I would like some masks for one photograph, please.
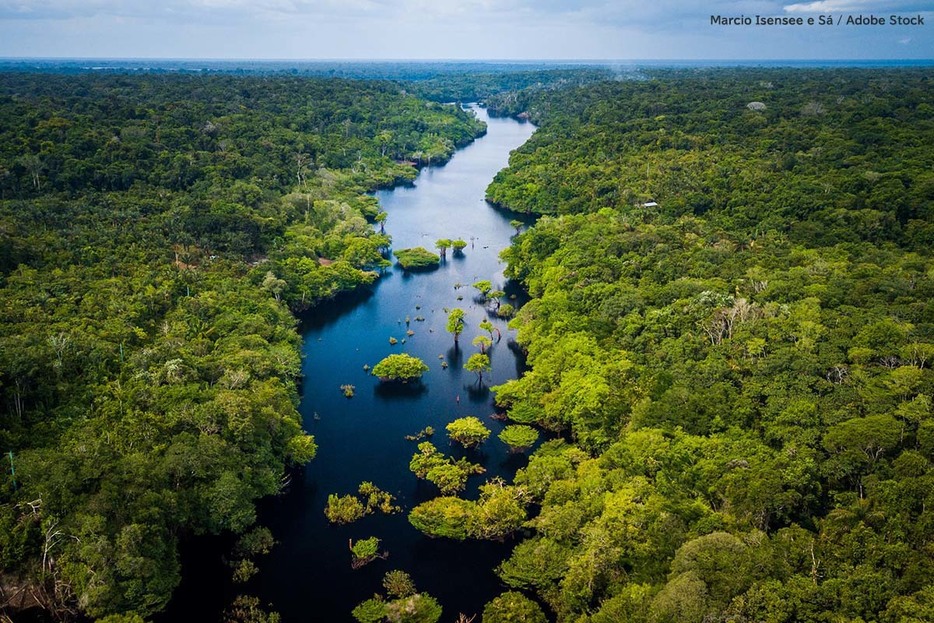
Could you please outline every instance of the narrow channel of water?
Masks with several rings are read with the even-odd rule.
[[[494,436],[503,426],[492,419],[492,395],[486,387],[516,377],[522,362],[507,346],[511,335],[503,321],[489,315],[485,307],[474,300],[473,282],[486,278],[505,288],[499,254],[515,232],[508,222],[514,217],[491,208],[484,200],[484,190],[498,170],[507,165],[509,152],[529,138],[535,127],[510,119],[490,119],[482,109],[476,112],[488,125],[488,133],[456,154],[446,166],[424,169],[413,186],[378,192],[395,249],[422,245],[432,251],[438,238],[461,238],[469,242],[462,257],[451,257],[432,273],[408,274],[394,267],[370,293],[347,297],[317,309],[304,324],[304,378],[302,412],[307,428],[316,438],[320,451],[288,493],[265,506],[262,519],[280,542],[271,555],[260,561],[260,574],[245,588],[281,613],[285,623],[304,621],[352,621],[351,608],[381,590],[381,576],[391,568],[409,571],[419,589],[437,597],[444,607],[444,620],[455,620],[459,611],[472,616],[502,589],[491,570],[509,552],[509,544],[428,539],[409,525],[405,513],[415,505],[438,494],[433,485],[418,481],[407,467],[417,444],[404,439],[431,424],[436,430],[433,441],[444,453],[463,454],[449,444],[443,427],[453,419],[473,414],[481,418],[495,433],[482,448],[468,456],[486,467],[486,475],[472,477],[465,496],[475,497],[477,485],[490,476],[511,477],[526,458],[510,454]],[[394,494],[405,512],[392,516],[374,515],[348,526],[329,526],[323,511],[329,493],[353,493],[364,480]],[[398,351],[418,356],[430,366],[421,388],[387,389],[363,369]],[[493,371],[484,387],[478,387],[475,374],[463,370],[463,363],[475,350],[470,341],[482,333],[477,324],[488,316],[502,332],[504,338],[491,349]],[[378,536],[390,557],[352,571],[348,540]],[[465,309],[467,325],[457,350],[445,327],[448,308]],[[344,398],[340,385],[356,385],[356,396]],[[400,343],[390,346],[390,336]]]

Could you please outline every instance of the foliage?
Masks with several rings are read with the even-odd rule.
[[[352,568],[357,569],[367,564],[380,556],[379,545],[380,547],[380,539],[376,537],[368,537],[370,538],[360,539],[355,542],[351,541],[350,548],[352,556]]]
[[[434,428],[430,426],[426,426],[426,427],[414,435],[406,435],[405,438],[408,441],[420,441],[427,438],[434,436]]]
[[[474,416],[466,416],[468,417],[459,418],[449,423],[446,427],[449,438],[465,447],[474,447],[484,442],[490,436],[490,431],[479,419]]]
[[[478,292],[479,296],[484,300],[493,288],[492,283],[488,280],[478,280],[472,285]]]
[[[394,504],[396,498],[387,492],[381,490],[372,483],[364,481],[359,486],[357,495],[349,494],[341,496],[334,494],[329,494],[325,513],[331,523],[344,524],[351,523],[377,511],[387,514],[397,513],[402,509]]]
[[[463,368],[478,375],[478,382],[483,383],[483,372],[490,372],[492,368],[490,359],[488,354],[483,353],[473,353],[468,359]]]
[[[282,620],[280,616],[277,612],[267,612],[262,606],[259,599],[253,596],[241,595],[236,597],[233,603],[226,611],[223,619],[224,623],[278,623]]]
[[[380,489],[370,482],[365,481],[360,484],[358,490],[359,496],[364,499],[366,511],[368,514],[378,510],[385,514],[393,514],[401,511],[401,508],[395,505],[395,497],[391,494]]]
[[[415,178],[414,163],[441,162],[483,130],[482,124],[461,108],[425,103],[390,84],[255,76],[132,74],[37,75],[21,72],[0,77],[0,310],[0,447],[15,454],[17,488],[6,474],[0,478],[0,555],[4,571],[32,586],[48,583],[65,608],[90,619],[130,611],[148,617],[163,607],[180,579],[178,536],[244,532],[255,522],[255,500],[281,491],[285,469],[313,458],[316,444],[301,428],[296,381],[301,370],[295,317],[290,313],[376,280],[390,242],[367,222],[378,218],[378,204],[368,191]],[[254,606],[242,603],[237,618],[262,618]]]
[[[480,347],[481,354],[486,354],[487,349],[492,345],[492,339],[484,335],[479,335],[472,340],[472,344]]]
[[[367,514],[366,508],[362,502],[355,496],[350,494],[339,496],[335,494],[329,494],[325,510],[325,514],[331,523],[342,524],[351,523],[360,519]]]
[[[453,334],[455,343],[457,344],[460,334],[465,327],[465,322],[464,320],[465,314],[464,310],[457,308],[452,308],[449,313],[446,325],[446,329],[448,332]]]
[[[416,588],[414,582],[409,574],[401,570],[391,570],[385,574],[382,584],[388,595],[396,598],[407,597],[416,593]]]
[[[389,599],[378,594],[358,605],[353,611],[354,618],[361,623],[378,623],[385,621],[392,623],[435,623],[440,619],[442,612],[440,604],[432,597],[425,593],[418,593],[408,574],[401,571],[389,571],[384,578],[383,585],[389,594]]]
[[[243,556],[255,556],[268,554],[276,543],[270,530],[265,527],[257,527],[242,535],[238,540],[234,548],[235,555]]]
[[[478,501],[471,501],[449,496],[439,497],[417,505],[409,514],[409,522],[416,528],[429,536],[464,540],[468,538],[494,540],[502,540],[520,528],[526,519],[526,495],[524,489],[508,486],[499,479],[481,486],[481,495]]]
[[[508,591],[496,597],[484,607],[482,618],[483,623],[546,623],[547,619],[538,604],[521,593],[514,591]]]
[[[440,262],[440,256],[433,253],[422,247],[415,247],[413,248],[395,250],[394,253],[400,266],[406,270],[422,270],[437,267]]]
[[[492,199],[516,209],[549,214],[518,236],[505,255],[508,277],[523,281],[533,298],[512,320],[531,370],[493,390],[512,421],[562,432],[571,442],[545,442],[513,479],[542,510],[525,524],[533,531],[496,570],[509,587],[533,591],[562,621],[851,620],[909,617],[929,606],[932,484],[931,402],[934,380],[926,355],[934,341],[929,302],[934,292],[930,242],[932,153],[921,146],[934,137],[934,119],[922,102],[933,90],[930,76],[912,71],[722,71],[697,74],[664,72],[645,82],[604,84],[539,96],[541,128],[488,190]],[[764,112],[747,109],[750,100],[767,102]]]
[[[468,476],[476,474],[482,474],[485,470],[481,465],[471,463],[464,458],[457,460],[445,456],[430,442],[423,442],[418,445],[418,450],[413,456],[410,462],[410,470],[420,479],[425,479],[439,487],[442,493],[447,494],[456,493],[465,489]]]
[[[432,499],[417,505],[409,514],[409,522],[418,530],[431,537],[444,537],[459,540],[464,540],[469,536],[468,526],[470,519],[474,514],[476,503],[471,501],[449,496],[445,496]]]
[[[498,438],[504,443],[510,447],[511,451],[516,452],[524,451],[535,444],[539,438],[539,434],[537,430],[529,426],[517,424],[507,426],[499,433]]]
[[[416,357],[403,353],[389,355],[374,366],[371,371],[372,375],[378,377],[382,381],[399,381],[406,382],[419,379],[429,368],[423,361]]]

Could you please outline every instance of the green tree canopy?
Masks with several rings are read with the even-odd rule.
[[[406,382],[419,379],[423,373],[429,370],[428,366],[419,358],[403,353],[389,355],[372,368],[371,374],[383,381],[399,381]]]

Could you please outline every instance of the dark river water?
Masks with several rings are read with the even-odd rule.
[[[508,222],[517,216],[493,209],[484,200],[485,189],[497,171],[506,166],[510,152],[528,139],[535,126],[510,119],[490,119],[482,109],[475,112],[488,124],[488,134],[458,152],[446,166],[423,169],[414,185],[376,193],[388,217],[386,228],[396,249],[422,245],[432,251],[438,238],[461,238],[469,242],[461,257],[451,256],[434,272],[409,274],[394,266],[370,291],[349,296],[315,309],[303,322],[304,353],[302,413],[306,429],[316,437],[319,454],[294,481],[287,493],[262,505],[260,521],[271,529],[278,543],[271,554],[258,560],[260,572],[239,591],[255,595],[282,615],[283,622],[350,621],[353,606],[381,591],[381,578],[390,569],[403,569],[412,576],[419,590],[430,593],[442,603],[445,621],[454,621],[460,611],[472,616],[503,590],[492,570],[509,552],[511,543],[463,542],[427,538],[409,525],[406,513],[415,505],[439,494],[433,484],[417,480],[407,467],[418,443],[404,439],[430,425],[436,429],[432,441],[444,453],[462,457],[463,451],[450,445],[444,429],[452,419],[474,414],[494,431],[488,442],[467,456],[487,469],[486,474],[471,477],[464,496],[474,498],[479,484],[493,476],[511,477],[526,461],[525,455],[511,455],[495,435],[504,425],[488,417],[493,413],[491,386],[519,375],[523,361],[508,345],[513,333],[474,298],[477,292],[469,285],[484,278],[510,293],[516,293],[502,276],[503,264],[497,257],[515,232]],[[376,513],[348,526],[330,526],[323,512],[329,493],[352,494],[363,480],[394,494],[404,512],[389,516]],[[420,388],[389,389],[363,369],[390,354],[404,352],[419,357],[430,366]],[[463,369],[464,361],[477,350],[471,343],[483,318],[488,318],[502,331],[502,340],[491,348],[492,372],[478,388],[476,375]],[[185,560],[187,576],[179,594],[189,615],[202,611],[212,589],[208,577],[214,573],[200,561]],[[348,540],[378,536],[389,557],[352,571]],[[466,312],[466,327],[455,350],[452,335],[445,330],[448,309],[458,306]],[[339,388],[346,383],[356,386],[355,397],[347,399]],[[390,336],[400,343],[390,346]]]

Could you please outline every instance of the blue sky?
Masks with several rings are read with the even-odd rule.
[[[293,59],[906,59],[934,59],[934,2],[929,0],[824,0],[797,2],[766,0],[481,0],[0,0],[0,57],[234,58]],[[822,15],[924,16],[924,26],[818,26],[788,27],[712,26],[710,15],[815,17]]]

